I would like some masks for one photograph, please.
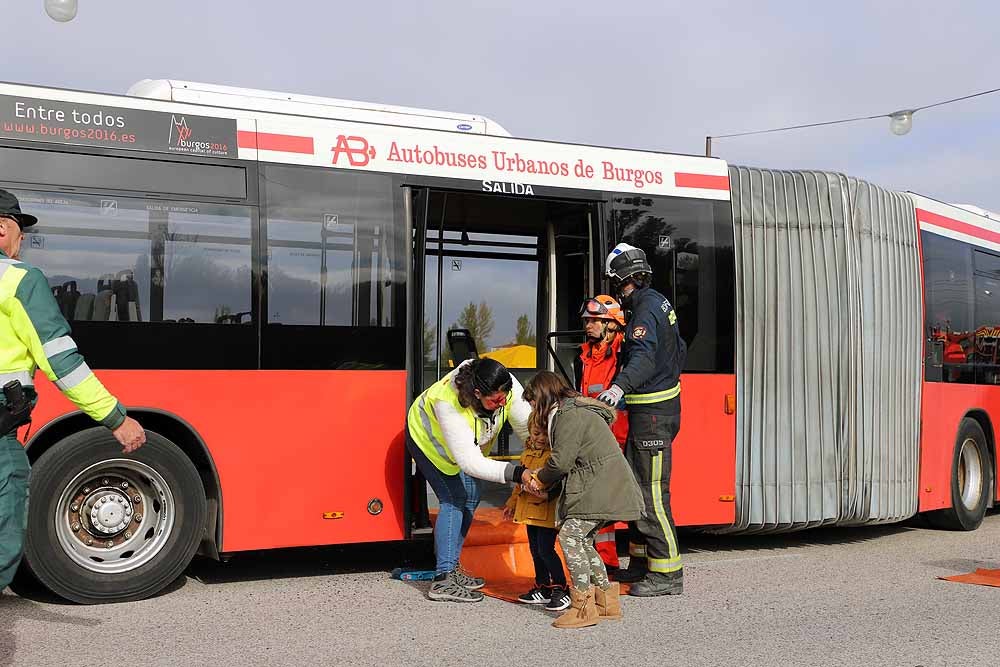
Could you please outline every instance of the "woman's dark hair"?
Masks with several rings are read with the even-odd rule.
[[[547,432],[548,422],[552,407],[567,398],[576,397],[582,395],[570,387],[562,376],[550,371],[540,371],[528,382],[524,389],[523,396],[524,400],[535,402],[529,420],[540,429]]]
[[[490,358],[481,358],[464,365],[458,371],[455,378],[455,383],[458,390],[459,401],[462,407],[478,406],[479,402],[475,395],[475,391],[479,390],[480,396],[487,396],[500,391],[509,392],[512,386],[512,378],[505,366]]]

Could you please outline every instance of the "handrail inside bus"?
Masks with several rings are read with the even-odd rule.
[[[559,369],[567,381],[571,388],[575,385],[574,379],[569,375],[560,360],[552,344],[552,340],[556,338],[574,336],[585,336],[585,330],[568,330],[566,331],[554,331],[547,334],[545,338],[546,342],[546,347]]]

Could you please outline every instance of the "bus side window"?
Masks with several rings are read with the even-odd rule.
[[[970,247],[960,242],[923,231],[921,237],[923,250],[925,309],[928,354],[925,366],[925,379],[932,382],[936,381],[966,383],[976,383],[975,332],[972,313],[972,253]],[[936,347],[941,355],[932,357],[930,351]]]
[[[253,290],[251,249],[254,214],[249,206],[110,195],[34,191],[12,188],[23,206],[39,217],[39,223],[29,229],[21,248],[25,259],[45,272],[62,315],[71,323],[74,338],[94,368],[244,368],[257,366],[257,334],[248,327],[221,329],[223,324],[251,320]]]
[[[617,239],[644,249],[653,270],[653,287],[665,295],[675,308],[680,332],[688,346],[686,371],[732,372],[734,367],[734,271],[732,218],[728,203],[666,197],[649,197],[626,194],[615,194],[611,207]]]

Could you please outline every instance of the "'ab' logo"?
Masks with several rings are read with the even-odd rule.
[[[371,147],[365,138],[358,136],[352,136],[338,135],[336,146],[331,149],[333,153],[332,163],[336,166],[342,154],[345,154],[350,166],[359,167],[368,165],[369,161],[375,157],[376,153],[375,149]]]

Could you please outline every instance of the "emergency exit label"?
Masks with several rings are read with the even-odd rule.
[[[462,271],[462,259],[452,259],[451,262],[452,271]]]

